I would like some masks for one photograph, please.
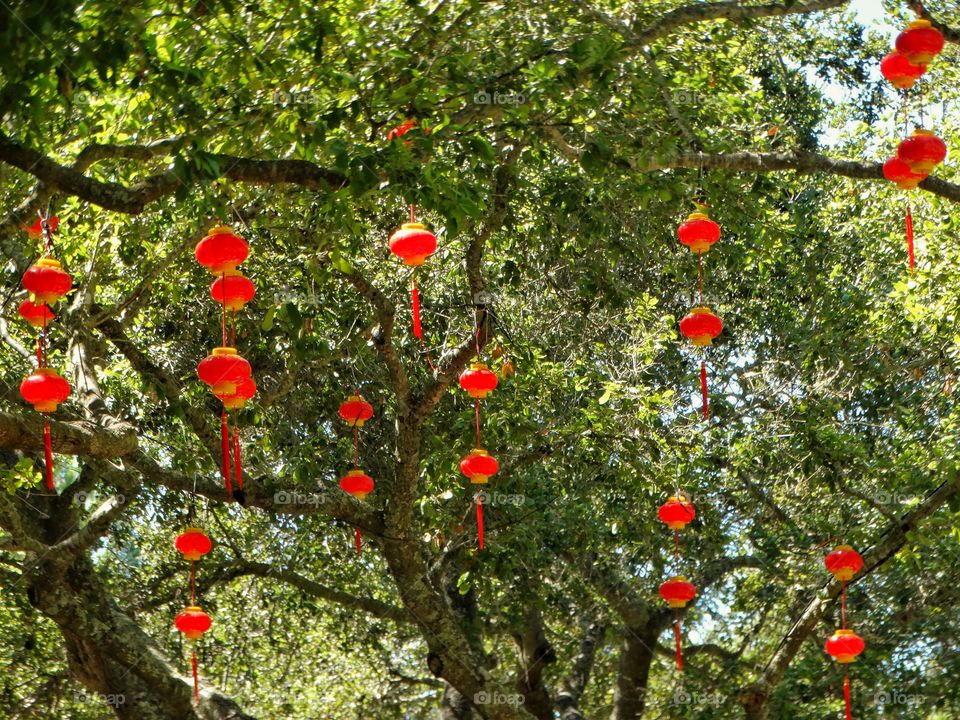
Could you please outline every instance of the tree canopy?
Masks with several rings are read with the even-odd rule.
[[[5,662],[0,714],[13,718],[132,719],[596,720],[842,717],[842,672],[822,647],[839,622],[841,588],[823,568],[823,555],[845,541],[863,553],[864,569],[847,588],[849,617],[868,647],[852,669],[855,717],[946,719],[960,715],[960,549],[960,414],[952,398],[960,363],[960,273],[955,256],[960,182],[950,161],[908,194],[883,179],[882,166],[908,127],[926,122],[953,148],[960,142],[957,1],[883,5],[883,25],[866,23],[845,0],[580,1],[222,0],[8,0],[0,10],[0,245],[3,255],[0,331],[0,650]],[[246,501],[234,502],[220,478],[220,404],[196,377],[196,364],[220,342],[221,316],[192,250],[212,225],[228,224],[251,244],[244,270],[258,292],[236,320],[236,343],[253,367],[259,393],[237,416],[243,444]],[[52,251],[75,280],[46,338],[49,360],[73,385],[72,396],[51,418],[57,489],[45,490],[41,416],[24,404],[17,387],[35,366],[36,330],[17,318],[23,274],[43,249],[25,230],[41,211],[60,217]],[[697,258],[675,240],[693,199],[707,204],[724,234],[705,260],[705,300],[726,325],[708,353],[712,414],[700,417],[699,360],[676,326],[697,300]],[[501,377],[482,409],[483,443],[501,463],[485,492],[486,548],[477,549],[472,489],[457,465],[474,444],[474,407],[456,380],[477,354]],[[942,30],[948,46],[907,101],[879,77],[878,61],[916,10]],[[657,507],[679,488],[690,494],[698,516],[682,533],[682,567],[699,592],[684,611],[684,673],[673,667],[673,613],[656,590],[673,571],[673,535],[657,518]],[[198,565],[198,593],[214,627],[199,646],[200,703],[195,705],[188,647],[172,623],[189,599],[189,570],[171,542],[191,521],[204,527],[215,547]],[[409,203],[438,237],[439,251],[416,273],[422,298],[423,345],[411,334],[410,271],[391,255],[386,239],[407,217]],[[338,479],[352,467],[353,436],[336,411],[357,389],[375,408],[360,434],[359,459],[377,487],[362,503],[339,490]],[[907,272],[903,222],[909,203],[917,236],[917,271]],[[408,120],[411,132],[389,141],[387,131]],[[363,531],[364,553],[353,552],[354,527]]]

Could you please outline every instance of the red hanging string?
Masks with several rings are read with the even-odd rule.
[[[477,493],[475,498],[476,502],[477,528],[478,540],[478,545],[480,550],[484,550],[484,533],[483,510],[482,493]]]
[[[905,219],[909,269],[912,275],[915,271],[914,235],[911,209],[909,204],[906,209],[906,215]]]
[[[226,310],[226,302],[222,302],[221,322],[222,336],[222,346],[227,347],[227,333]],[[221,282],[225,293],[225,272],[221,276]]]
[[[362,551],[362,542],[361,531],[359,527],[355,527],[355,543],[356,552],[359,556]]]
[[[234,420],[233,431],[233,438],[234,472],[235,477],[239,490],[243,491],[243,479],[241,463],[241,449],[240,438],[236,420]]]
[[[191,561],[191,606],[196,605],[196,561]]]
[[[681,634],[681,625],[679,609],[675,609],[674,633],[675,639],[675,658],[678,672],[682,672],[683,668]]]
[[[480,407],[480,400],[477,398],[475,398],[475,414],[476,436],[476,448],[481,448],[481,430]]]
[[[701,360],[700,376],[700,380],[702,399],[702,414],[705,419],[709,418],[709,404],[708,395],[707,372],[705,360]]]
[[[52,449],[52,443],[51,432],[49,422],[45,417],[44,421],[43,434],[45,458],[45,472],[47,489],[54,492],[54,465]]]
[[[231,315],[230,345],[235,348],[236,324],[236,311],[233,311]]]
[[[230,442],[228,422],[226,410],[223,409],[221,419],[221,441],[222,463],[222,473],[225,483],[226,490],[228,495],[232,496],[233,491],[230,474]]]
[[[841,628],[846,630],[846,581],[841,581]]]
[[[844,692],[846,716],[846,720],[852,720],[852,713],[851,690],[849,672],[845,670],[844,683]]]
[[[703,305],[703,284],[704,280],[703,261],[703,254],[698,252],[698,289],[699,305]]]
[[[410,214],[410,222],[411,224],[416,222],[415,215],[415,206],[412,202],[409,206]]]
[[[359,467],[359,433],[357,425],[355,421],[353,426],[354,446],[354,467]]]
[[[423,335],[420,313],[420,301],[418,288],[416,278],[416,272],[414,272],[412,282],[412,291],[411,295],[412,307],[412,312],[413,332],[414,336],[422,341]]]
[[[199,687],[198,666],[198,662],[195,649],[192,649],[191,654],[191,660],[194,688],[194,697],[198,707],[200,703]]]
[[[675,574],[679,575],[680,558],[679,539],[679,531],[674,529],[675,541]]]

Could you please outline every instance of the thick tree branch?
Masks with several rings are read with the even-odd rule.
[[[212,568],[211,572],[207,580],[207,585],[228,582],[243,576],[254,576],[274,579],[295,587],[308,595],[347,607],[360,610],[374,617],[391,620],[404,624],[412,622],[411,616],[403,608],[383,602],[374,598],[357,596],[319,583],[291,570],[286,570],[269,564],[242,560],[237,560],[230,563]]]
[[[109,459],[122,457],[134,451],[138,445],[137,433],[131,427],[107,428],[88,421],[61,421],[50,419],[54,451],[60,454]],[[24,415],[0,413],[0,447],[29,452],[42,451],[42,419],[36,414]]]
[[[149,176],[130,186],[93,179],[77,169],[59,164],[43,154],[16,141],[0,131],[0,162],[18,168],[42,181],[47,188],[69,194],[106,209],[131,214],[140,214],[149,203],[175,192],[183,183],[182,177],[175,169]],[[349,182],[344,175],[304,160],[262,160],[242,158],[221,154],[205,154],[206,158],[220,167],[220,176],[239,182],[268,185],[293,184],[304,187],[332,191],[346,186]],[[141,153],[153,158],[157,155],[147,146],[119,146],[97,145],[80,152],[87,152],[87,158],[124,157],[134,159]],[[170,150],[174,146],[164,146],[163,151]]]

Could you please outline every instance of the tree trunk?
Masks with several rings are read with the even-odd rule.
[[[645,706],[645,695],[649,673],[659,633],[659,625],[652,621],[646,625],[637,627],[625,626],[621,647],[617,680],[614,696],[612,720],[636,720],[642,716]]]

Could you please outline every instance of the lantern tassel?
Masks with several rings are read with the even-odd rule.
[[[233,496],[233,490],[230,475],[230,440],[228,422],[226,410],[223,410],[221,418],[221,440],[222,462],[222,473],[225,483],[227,494]]]
[[[194,689],[194,695],[196,706],[200,705],[199,685],[198,662],[195,649],[192,649],[191,654],[191,661]]]
[[[484,550],[484,534],[483,505],[482,496],[479,492],[476,497],[477,530],[478,538],[478,545],[480,550]]]
[[[241,457],[241,446],[239,432],[236,422],[234,422],[233,431],[233,445],[234,475],[237,483],[237,487],[232,494],[236,502],[241,505],[245,505],[245,493],[243,487],[243,479]]]
[[[674,631],[675,641],[675,658],[678,672],[682,672],[683,668],[681,635],[681,622],[679,609],[675,609]]]
[[[359,527],[355,527],[355,546],[357,555],[361,555],[362,549],[362,540],[361,531]]]
[[[905,222],[909,269],[912,275],[915,271],[914,234],[912,216],[910,207],[908,204],[906,211]]]
[[[422,339],[423,335],[420,313],[420,301],[419,292],[416,279],[416,275],[414,273],[412,283],[412,292],[411,296],[412,304],[412,311],[413,333],[416,338]]]
[[[45,474],[47,489],[51,492],[55,490],[54,481],[54,465],[52,449],[52,440],[49,422],[46,418],[44,422],[43,433],[45,460]]]
[[[846,720],[852,720],[851,688],[850,683],[849,672],[846,670],[844,678],[844,692],[846,716]]]
[[[702,399],[702,412],[704,419],[709,418],[709,406],[708,393],[707,372],[705,360],[701,360],[700,376],[700,380]]]

